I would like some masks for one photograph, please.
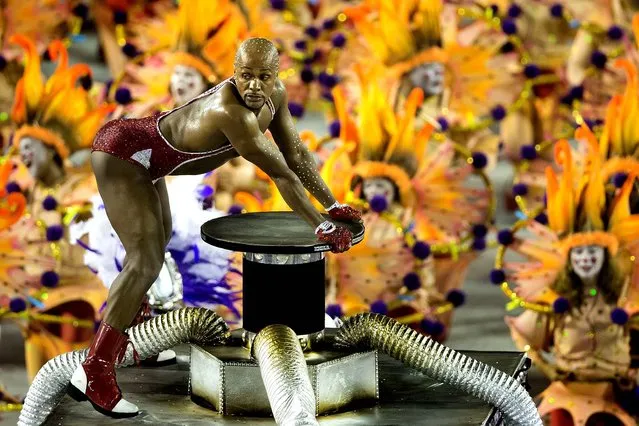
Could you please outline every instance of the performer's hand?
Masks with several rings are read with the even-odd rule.
[[[331,218],[338,221],[349,222],[362,222],[362,213],[359,211],[345,204],[338,204],[331,207],[327,210]]]
[[[352,246],[352,233],[346,228],[341,226],[337,227],[332,223],[327,221],[318,226],[315,233],[320,241],[330,244],[334,253],[339,253],[347,251]]]

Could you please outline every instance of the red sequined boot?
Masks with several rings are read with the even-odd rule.
[[[158,367],[173,364],[177,361],[176,353],[172,350],[165,350],[156,355],[146,359],[141,360],[139,364],[151,367]],[[130,327],[140,324],[152,318],[151,308],[146,295],[139,310],[131,324]]]
[[[86,359],[74,372],[69,387],[69,395],[80,402],[88,399],[98,412],[111,417],[131,417],[138,414],[138,407],[122,398],[121,391],[116,380],[115,365],[124,355],[129,341],[128,336],[104,322],[102,322],[95,336]]]

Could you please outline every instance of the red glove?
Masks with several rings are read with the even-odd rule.
[[[352,233],[346,228],[341,226],[337,227],[332,223],[327,221],[320,225],[316,231],[319,240],[328,244],[332,247],[331,251],[335,253],[339,253],[347,251],[352,246]]]
[[[361,222],[362,214],[361,212],[345,204],[338,204],[331,207],[327,210],[331,218],[337,221],[348,222]]]

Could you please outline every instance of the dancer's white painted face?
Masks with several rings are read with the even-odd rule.
[[[445,69],[442,63],[436,62],[422,64],[415,68],[409,73],[408,78],[412,86],[421,88],[424,92],[424,96],[435,96],[439,95],[444,91],[445,81]]]
[[[53,158],[55,153],[53,149],[47,147],[44,143],[37,139],[26,136],[21,139],[19,145],[20,154],[23,164],[27,167],[30,174],[34,179],[40,179],[45,176],[48,168],[54,166],[54,162]]]
[[[570,252],[570,260],[572,268],[576,275],[582,279],[590,279],[596,277],[600,272],[603,266],[605,256],[605,252],[604,248],[598,245],[586,245],[584,246],[575,246]]]
[[[173,99],[178,106],[184,104],[204,92],[207,86],[204,78],[195,68],[183,65],[176,65],[173,69],[170,80],[170,90]]]
[[[376,196],[382,196],[386,199],[388,206],[395,201],[394,187],[391,181],[385,178],[381,178],[376,178],[364,179],[362,189],[365,199],[370,203],[372,199]]]

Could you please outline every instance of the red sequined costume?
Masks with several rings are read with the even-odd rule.
[[[233,79],[229,78],[183,105],[174,109],[139,119],[120,119],[111,121],[101,128],[94,140],[92,150],[105,152],[136,165],[144,167],[149,173],[153,181],[171,174],[183,164],[227,152],[234,149],[230,143],[211,151],[195,152],[182,151],[174,147],[162,134],[159,127],[160,120],[165,116],[192,103],[201,98],[215,93],[226,83],[236,84]],[[269,97],[266,103],[273,117],[275,113],[274,105]]]

